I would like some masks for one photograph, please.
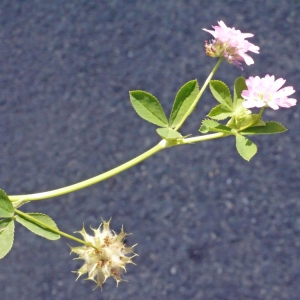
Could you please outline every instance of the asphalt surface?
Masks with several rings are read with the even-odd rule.
[[[299,69],[300,4],[298,0],[282,1],[269,0],[261,1],[188,0],[98,1],[26,1],[2,0],[0,4],[0,144],[0,185],[9,194],[22,194],[40,192],[62,187],[95,176],[140,154],[159,142],[154,126],[140,119],[131,107],[127,91],[137,89],[145,90],[159,97],[166,111],[170,111],[175,94],[182,84],[196,77],[202,84],[217,60],[205,56],[204,41],[212,37],[201,28],[209,28],[220,20],[245,32],[256,34],[250,41],[260,47],[260,55],[252,54],[255,64],[241,70],[224,62],[215,77],[232,86],[235,78],[269,74],[284,78],[299,91],[300,74]],[[85,226],[97,227],[103,219],[112,218],[112,228],[118,232],[123,224],[126,232],[133,233],[127,237],[127,245],[137,244],[135,266],[130,264],[124,277],[129,282],[120,282],[118,289],[113,279],[108,279],[102,292],[90,281],[79,279],[72,272],[82,265],[70,252],[69,245],[76,245],[65,239],[52,242],[32,234],[25,228],[17,225],[13,249],[0,263],[0,300],[56,299],[161,299],[246,300],[300,300],[300,187],[299,106],[291,108],[265,112],[265,119],[281,121],[290,131],[279,135],[254,137],[260,152],[248,163],[236,153],[234,139],[230,138],[165,150],[122,174],[86,189],[60,197],[23,206],[23,211],[44,212],[54,218],[61,230],[71,233]],[[208,91],[191,117],[182,128],[182,133],[196,135],[202,120],[215,103]],[[294,98],[300,98],[297,91]]]

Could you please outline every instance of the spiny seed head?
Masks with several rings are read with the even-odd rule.
[[[82,274],[88,273],[87,279],[95,281],[100,288],[109,276],[114,277],[118,285],[119,281],[124,281],[121,277],[122,270],[126,271],[125,264],[132,263],[132,258],[138,255],[133,252],[135,246],[127,247],[124,243],[124,239],[127,234],[123,231],[123,226],[119,234],[117,234],[109,228],[110,221],[106,222],[104,220],[97,230],[92,228],[94,236],[87,234],[84,228],[78,232],[89,245],[75,247],[71,247],[71,252],[76,253],[79,257],[75,259],[80,259],[84,260],[83,266],[77,271],[78,275],[77,280]],[[131,256],[126,256],[129,254],[134,254]]]

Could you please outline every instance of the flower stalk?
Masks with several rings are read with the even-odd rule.
[[[220,57],[217,63],[207,78],[198,94],[189,109],[184,116],[181,121],[175,128],[175,130],[178,130],[182,125],[187,118],[192,112],[196,106],[200,99],[207,86],[221,64],[223,60],[223,57]]]

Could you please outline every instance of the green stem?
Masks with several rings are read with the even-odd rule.
[[[187,118],[192,112],[200,99],[207,86],[212,78],[216,72],[220,65],[223,60],[223,57],[220,57],[217,63],[213,69],[204,83],[202,87],[194,101],[187,112],[186,112],[184,116],[174,129],[174,130],[178,130],[182,125]]]
[[[122,172],[131,167],[148,158],[163,149],[167,147],[167,144],[165,140],[163,140],[152,148],[144,153],[129,161],[111,170],[99,175],[84,181],[65,187],[50,191],[39,193],[24,195],[15,195],[9,196],[10,200],[14,202],[20,200],[23,202],[29,201],[40,200],[54,197],[69,193],[84,188],[102,181],[107,179],[117,174]]]
[[[50,191],[40,193],[24,195],[15,195],[9,196],[10,200],[13,202],[21,201],[20,202],[19,206],[29,201],[41,200],[58,196],[78,190],[100,182],[128,169],[129,168],[148,158],[163,149],[168,147],[194,143],[224,137],[229,134],[223,133],[215,133],[196,137],[188,138],[184,139],[178,143],[170,143],[165,140],[163,140],[155,146],[149,150],[133,159],[111,170],[99,175],[84,181],[62,188]]]
[[[260,110],[259,115],[258,113],[259,117],[260,119],[261,117],[263,112],[265,108],[266,107],[262,107]]]
[[[231,135],[223,132],[218,132],[220,133],[209,134],[201,136],[194,137],[188,138],[187,138],[183,140],[184,144],[192,144],[197,142],[201,142],[218,138],[227,137],[225,136]]]
[[[51,231],[52,232],[65,237],[69,239],[71,239],[77,242],[94,248],[97,249],[96,247],[95,247],[91,244],[90,243],[80,239],[61,231],[50,226],[23,212],[17,209],[14,209],[17,214],[25,219],[29,220],[30,221]]]

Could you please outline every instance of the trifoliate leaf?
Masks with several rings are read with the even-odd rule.
[[[250,140],[244,136],[237,134],[236,137],[236,147],[238,152],[245,160],[249,161],[257,152],[257,146]]]
[[[137,90],[135,91],[131,91],[130,94],[130,100],[135,110],[140,117],[146,120],[151,123],[155,124],[162,127],[167,127],[168,125],[168,121],[160,103],[156,97],[155,97],[151,94],[144,91]]]
[[[210,83],[210,89],[213,95],[217,101],[230,109],[233,109],[233,105],[231,96],[230,91],[226,84],[221,81],[215,80],[211,80]]]
[[[186,119],[188,110],[189,110],[196,98],[199,92],[199,86],[197,82],[197,80],[191,80],[182,86],[178,92],[175,99],[171,113],[169,123],[171,128],[172,127],[173,128],[180,124],[183,118]]]
[[[14,223],[13,219],[5,219],[0,221],[0,259],[4,257],[11,249],[13,244],[14,238]]]
[[[252,134],[274,134],[281,133],[287,131],[287,129],[281,124],[277,122],[273,121],[269,121],[265,123],[265,126],[257,126],[249,127],[239,132],[242,134],[248,135]]]
[[[182,139],[183,137],[179,132],[174,130],[175,129],[167,128],[160,128],[156,129],[157,133],[163,138],[167,140],[171,140]]]
[[[12,204],[10,200],[4,191],[0,189],[0,218],[9,218],[13,216],[14,214],[14,209]]]
[[[42,223],[54,229],[58,230],[58,228],[55,222],[47,215],[40,213],[26,213],[26,215],[30,217],[28,218],[20,215],[16,215],[16,221],[17,221],[29,230],[38,235],[50,240],[56,240],[60,238],[59,234],[53,232],[49,229],[38,223],[41,223]],[[32,218],[38,221],[37,222],[37,223],[33,222],[35,221],[30,219]]]

